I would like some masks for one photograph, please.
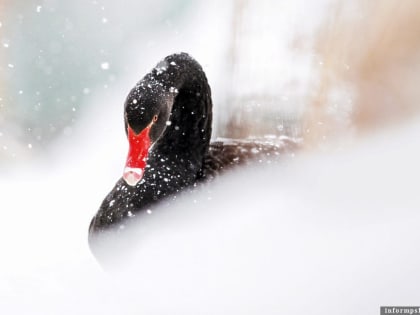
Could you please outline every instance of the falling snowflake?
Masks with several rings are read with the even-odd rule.
[[[101,69],[104,70],[108,70],[109,68],[109,63],[108,62],[105,62],[101,63]]]

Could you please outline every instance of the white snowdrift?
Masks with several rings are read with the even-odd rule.
[[[127,239],[133,244],[132,257],[118,266],[119,272],[106,273],[101,270],[87,249],[86,234],[90,213],[81,213],[80,207],[92,207],[102,199],[89,185],[75,185],[73,194],[60,190],[60,181],[71,176],[58,178],[54,175],[21,185],[22,181],[4,181],[0,190],[10,192],[3,203],[8,209],[2,221],[2,278],[0,308],[8,314],[92,314],[138,314],[142,312],[149,314],[229,314],[236,313],[259,314],[299,314],[312,313],[371,314],[379,311],[379,305],[413,305],[419,300],[420,258],[417,248],[420,240],[419,221],[420,198],[415,184],[420,175],[418,165],[420,150],[415,144],[420,122],[414,120],[412,124],[377,135],[346,150],[332,154],[302,156],[278,165],[267,165],[234,172],[208,186],[192,200],[185,196],[171,209],[157,210],[147,217],[139,218],[137,239]]]

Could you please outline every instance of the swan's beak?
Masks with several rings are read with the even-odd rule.
[[[123,178],[127,184],[131,186],[135,186],[142,178],[144,174],[147,161],[148,152],[151,145],[151,141],[149,135],[151,124],[143,130],[137,135],[129,126],[128,128],[128,132],[129,150],[123,174]]]
[[[144,171],[142,168],[137,168],[125,167],[124,170],[123,177],[126,183],[131,186],[134,186],[142,179]]]

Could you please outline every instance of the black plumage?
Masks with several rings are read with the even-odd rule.
[[[285,146],[247,141],[218,141],[210,144],[212,125],[212,106],[211,91],[202,67],[186,53],[167,56],[131,90],[125,102],[124,111],[126,132],[129,127],[137,134],[153,122],[150,132],[150,139],[154,143],[148,154],[147,163],[143,177],[135,186],[130,186],[121,178],[102,203],[89,228],[89,239],[92,248],[97,236],[111,227],[136,214],[151,208],[159,201],[201,181],[213,178],[221,171],[237,165],[260,159],[273,159],[290,146]]]

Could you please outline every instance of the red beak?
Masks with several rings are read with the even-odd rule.
[[[151,143],[149,133],[151,126],[151,124],[147,127],[138,134],[137,134],[128,126],[128,132],[129,150],[124,170],[123,177],[125,181],[128,185],[135,186],[142,178],[145,170],[148,153]]]

